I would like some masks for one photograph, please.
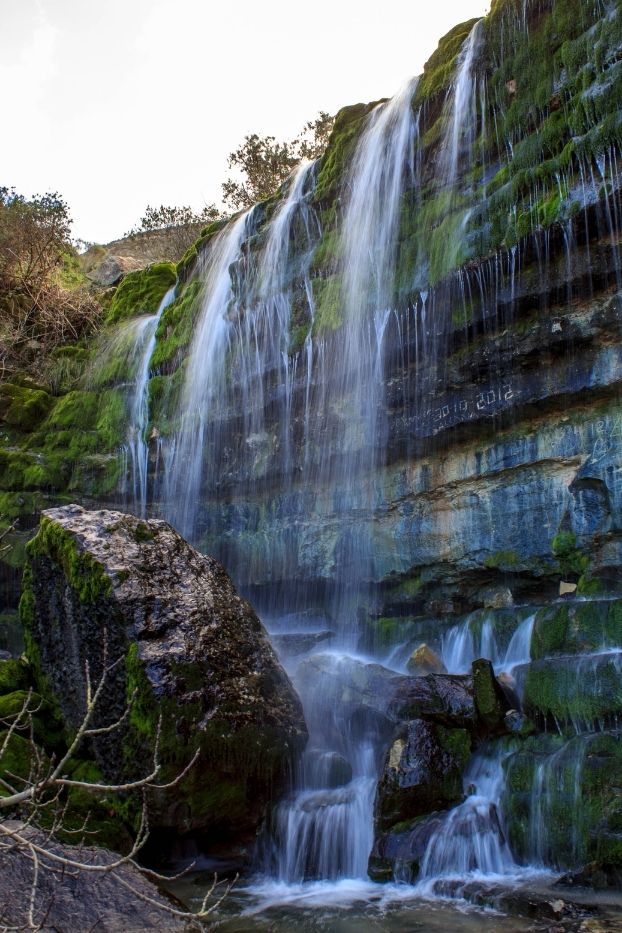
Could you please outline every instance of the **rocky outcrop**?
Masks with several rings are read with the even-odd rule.
[[[44,512],[38,534],[30,545],[21,609],[30,659],[37,668],[40,688],[58,703],[70,730],[76,727],[84,713],[85,664],[88,660],[93,679],[99,677],[105,660],[118,663],[110,672],[97,716],[98,724],[108,724],[123,713],[128,700],[132,700],[128,724],[123,732],[100,736],[93,744],[94,756],[108,780],[132,779],[149,772],[160,716],[160,782],[173,780],[197,753],[197,763],[173,790],[154,794],[150,804],[152,829],[230,839],[254,833],[268,804],[286,785],[294,759],[304,745],[307,736],[300,703],[251,606],[237,595],[227,574],[217,562],[196,552],[164,521],[145,522],[119,512],[105,511],[88,512],[76,505]]]
[[[131,864],[124,864],[107,873],[94,870],[89,872],[89,867],[110,865],[119,858],[113,852],[90,846],[73,847],[51,842],[47,834],[17,821],[10,821],[2,824],[7,833],[19,833],[27,843],[4,847],[11,838],[2,834],[3,844],[0,848],[0,912],[5,926],[14,929],[33,929],[27,921],[35,869],[32,855],[27,846],[28,842],[41,848],[33,900],[33,920],[36,928],[46,932],[83,933],[87,930],[115,933],[122,930],[134,933],[155,933],[164,929],[173,933],[184,933],[188,928],[187,921],[170,913],[171,909],[179,910],[179,906],[163,897],[154,883]],[[61,865],[57,859],[76,860],[88,867],[84,871]]]

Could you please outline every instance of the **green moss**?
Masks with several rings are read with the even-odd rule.
[[[112,449],[122,444],[126,437],[128,417],[127,407],[124,392],[120,389],[108,389],[100,397],[96,427],[98,433],[108,448]]]
[[[140,543],[152,541],[156,536],[157,532],[153,530],[150,526],[143,522],[138,522],[135,529],[134,536],[137,542]]]
[[[520,556],[514,550],[502,550],[489,555],[484,559],[484,566],[488,569],[498,569],[504,572],[511,572],[523,566]]]
[[[31,431],[40,424],[47,415],[53,403],[52,399],[47,392],[37,389],[20,386],[2,382],[0,386],[0,421],[21,431]]]
[[[556,659],[535,661],[530,666],[525,684],[524,697],[525,708],[530,716],[540,722],[552,722],[583,731],[605,721],[616,719],[622,712],[622,691],[616,660],[605,657],[598,659]]]
[[[438,725],[436,728],[437,737],[441,748],[451,756],[459,772],[462,774],[471,756],[471,738],[466,729],[449,729]]]
[[[98,405],[98,398],[97,393],[83,390],[74,390],[57,400],[44,426],[45,431],[59,431],[64,430],[77,431],[92,430],[96,420]]]
[[[174,264],[166,262],[160,262],[149,266],[145,269],[130,273],[124,278],[118,287],[111,302],[106,319],[107,324],[116,323],[131,317],[147,313],[151,314],[155,313],[166,292],[174,285],[177,279],[177,272]]]
[[[478,19],[472,19],[456,26],[441,39],[437,48],[424,67],[424,72],[419,84],[415,98],[415,107],[430,98],[434,97],[447,89],[455,74],[457,58],[464,43]]]
[[[355,147],[364,125],[365,119],[375,104],[358,104],[341,109],[336,116],[333,128],[327,149],[320,163],[314,195],[314,201],[319,202],[325,201],[336,194],[348,169]]]
[[[16,691],[24,691],[28,689],[31,684],[31,675],[28,667],[22,660],[16,660],[11,659],[0,661],[0,695],[10,694]]]
[[[343,324],[343,311],[342,282],[339,276],[332,276],[326,279],[318,278],[312,279],[315,306],[316,310],[313,325],[313,333],[318,334],[336,330]]]
[[[16,790],[22,789],[23,785],[19,778],[28,779],[34,762],[34,747],[30,741],[14,733],[8,741],[7,747],[0,762],[0,776],[13,786],[17,785]],[[9,790],[0,785],[0,796],[6,797],[10,794]],[[0,733],[0,747],[4,744],[7,734],[6,730]]]
[[[74,537],[70,534],[58,523],[46,516],[42,516],[37,534],[29,543],[27,547],[28,557],[36,564],[37,558],[43,557],[51,560],[60,565],[70,586],[78,595],[80,601],[86,604],[95,604],[104,596],[109,596],[112,592],[112,582],[101,565],[86,551],[80,551]],[[24,622],[24,613],[21,618]]]
[[[622,600],[594,600],[590,601],[566,603],[560,606],[545,607],[538,611],[535,618],[532,640],[532,657],[537,658],[560,654],[590,654],[603,647],[612,647],[619,644],[622,627]]]
[[[202,283],[196,279],[186,285],[174,302],[167,307],[161,317],[156,334],[156,345],[151,361],[151,369],[156,372],[163,370],[170,373],[180,365],[184,354],[192,339],[194,332],[194,325],[200,306],[202,294]]]

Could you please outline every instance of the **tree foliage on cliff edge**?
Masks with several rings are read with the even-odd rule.
[[[168,259],[178,261],[198,237],[201,229],[205,226],[218,220],[223,219],[224,215],[213,203],[205,206],[201,211],[195,211],[189,206],[160,205],[159,207],[148,205],[138,224],[125,234],[126,237],[134,237],[138,235],[157,231],[161,233],[164,241],[162,248]]]
[[[273,194],[302,160],[312,160],[319,157],[326,148],[335,119],[328,113],[321,111],[315,120],[308,121],[299,135],[292,141],[279,141],[273,136],[247,135],[239,148],[229,155],[228,167],[238,169],[242,177],[241,181],[229,178],[222,185],[224,203],[233,210],[245,209]]]
[[[0,377],[17,369],[27,370],[35,366],[41,355],[61,344],[78,340],[96,327],[101,317],[101,308],[84,283],[70,235],[71,220],[68,205],[57,192],[50,192],[27,199],[12,188],[0,187]]]

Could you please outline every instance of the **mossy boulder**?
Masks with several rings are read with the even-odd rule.
[[[524,706],[528,714],[540,724],[578,730],[598,728],[604,724],[614,722],[622,713],[622,656],[618,651],[584,657],[558,657],[538,660],[531,663],[526,676],[524,691]]]
[[[504,731],[504,717],[509,708],[505,692],[495,676],[492,664],[488,659],[476,659],[472,664],[474,702],[478,717],[488,732]]]
[[[29,667],[23,661],[14,659],[0,660],[0,696],[18,691],[23,691],[28,689],[31,684],[31,675]]]
[[[13,428],[26,432],[32,431],[45,418],[53,404],[51,396],[41,389],[4,383],[0,385],[0,422]]]
[[[174,286],[177,279],[177,274],[175,264],[168,262],[159,262],[137,271],[129,273],[117,288],[110,305],[106,319],[107,324],[117,323],[130,317],[142,314],[154,314],[167,291]]]
[[[405,727],[394,741],[386,757],[384,768],[378,787],[375,810],[376,828],[383,833],[401,822],[459,803],[463,797],[462,773],[471,754],[471,738],[465,729],[447,729],[439,725],[415,719]]]
[[[23,786],[21,781],[16,781],[16,778],[24,780],[28,779],[36,759],[35,754],[35,747],[31,741],[18,734],[14,733],[9,737],[8,730],[4,729],[0,734],[0,747],[4,747],[6,741],[6,747],[0,761],[0,777],[7,781],[12,787],[19,785],[19,790]],[[11,792],[0,784],[0,796],[8,796]]]
[[[531,645],[531,654],[534,659],[563,654],[585,654],[594,652],[605,647],[620,646],[622,631],[622,600],[595,600],[571,602],[543,607],[536,613]]]
[[[150,806],[153,832],[189,833],[238,839],[256,832],[269,801],[285,786],[295,757],[306,741],[306,729],[299,700],[272,650],[263,627],[250,606],[238,596],[221,565],[193,550],[165,521],[144,522],[123,513],[108,511],[88,512],[76,505],[44,512],[39,531],[30,544],[21,608],[29,655],[41,693],[55,698],[70,729],[75,728],[84,714],[84,665],[88,659],[94,680],[101,674],[106,644],[108,661],[122,660],[109,675],[95,722],[106,725],[120,716],[131,698],[130,719],[123,731],[102,736],[92,743],[96,761],[107,781],[134,779],[149,771],[157,734],[160,730],[161,782],[175,779],[196,753],[198,760],[174,790],[154,794]],[[128,820],[136,819],[137,808],[130,801],[125,809]]]

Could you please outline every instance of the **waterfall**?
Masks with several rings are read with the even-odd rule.
[[[441,656],[447,672],[457,674],[470,673],[472,662],[478,658],[488,658],[496,670],[511,673],[516,666],[527,664],[530,659],[530,646],[535,618],[533,612],[519,624],[513,633],[505,651],[499,648],[492,619],[484,619],[477,639],[474,630],[474,620],[470,617],[458,625],[452,627],[443,637],[441,643]]]
[[[176,286],[172,286],[164,296],[155,315],[144,318],[136,322],[135,331],[134,356],[139,360],[136,376],[128,402],[129,414],[129,423],[126,443],[123,450],[129,473],[129,486],[127,498],[131,509],[137,516],[146,517],[147,511],[147,481],[149,449],[146,434],[149,423],[149,387],[150,363],[156,343],[156,332],[162,314],[175,298]]]
[[[445,111],[445,131],[442,148],[443,154],[440,176],[443,185],[453,189],[458,177],[461,157],[467,159],[472,155],[477,129],[477,111],[478,99],[477,84],[474,74],[474,67],[483,42],[483,20],[479,20],[474,26],[462,47],[458,59],[455,79],[449,91]]]
[[[374,108],[358,144],[347,183],[348,198],[340,233],[343,246],[342,269],[343,328],[332,346],[325,344],[318,350],[330,372],[331,389],[347,402],[348,431],[332,437],[319,461],[306,466],[306,475],[315,488],[326,488],[347,498],[348,505],[362,515],[354,534],[342,544],[336,593],[330,609],[337,627],[339,646],[350,651],[355,637],[356,605],[368,589],[373,575],[373,518],[374,496],[368,477],[379,462],[385,441],[380,411],[383,393],[383,339],[393,300],[393,275],[401,199],[405,186],[411,184],[417,123],[411,107],[417,81],[409,81],[393,99]],[[352,667],[347,654],[342,658],[325,656],[334,690],[320,677],[306,690],[294,672],[294,681],[301,693],[310,730],[309,748],[305,754],[298,790],[277,809],[274,832],[275,843],[270,866],[282,881],[293,882],[311,878],[366,878],[368,857],[373,841],[372,811],[382,747],[374,719],[363,712],[353,728],[352,711],[339,705],[340,685],[346,690]],[[337,755],[350,775],[336,787],[326,783],[314,762]],[[341,445],[343,454],[335,464],[334,450]],[[311,431],[322,431],[322,423],[312,422]],[[313,400],[314,411],[324,411],[317,398]]]
[[[493,874],[506,874],[518,870],[507,843],[501,806],[501,798],[504,786],[503,761],[510,752],[501,747],[495,750],[475,755],[464,777],[464,786],[467,797],[464,802],[450,811],[442,825],[430,837],[420,868],[421,887],[434,890],[440,879],[450,877],[461,878],[472,873]]]
[[[218,234],[207,255],[203,272],[203,301],[188,359],[180,409],[178,413],[180,427],[164,457],[166,462],[165,487],[165,516],[188,538],[193,538],[196,516],[196,510],[203,479],[206,440],[214,413],[214,406],[222,392],[225,375],[225,357],[230,326],[228,315],[229,305],[233,299],[231,267],[240,257],[240,250],[252,218],[252,211],[245,213]]]

